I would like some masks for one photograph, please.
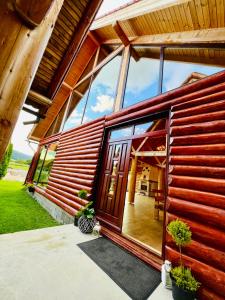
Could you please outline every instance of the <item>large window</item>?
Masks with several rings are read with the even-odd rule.
[[[55,156],[57,148],[57,143],[51,143],[53,144],[45,145],[42,147],[40,155],[37,166],[34,176],[33,181],[37,184],[43,186],[47,185],[48,180],[53,163]]]
[[[158,94],[159,79],[159,75],[160,59],[159,61],[160,53],[160,48],[140,47],[134,47],[131,51],[130,61],[129,66],[126,85],[123,104],[124,108],[135,104],[143,100],[150,98]]]
[[[74,127],[105,115],[109,114],[113,112],[114,102],[116,97],[117,85],[120,69],[122,53],[120,53],[110,61],[99,70],[97,71],[90,77],[82,83],[74,90],[67,119],[64,126],[63,130],[67,130]]]
[[[223,70],[225,66],[224,57],[225,51],[221,49],[193,48],[166,48],[164,51],[164,58],[163,81],[163,92],[165,92],[193,82]]]

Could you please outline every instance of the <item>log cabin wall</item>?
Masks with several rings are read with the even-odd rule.
[[[162,112],[169,111],[171,115],[170,121],[168,194],[167,201],[167,222],[178,217],[189,224],[193,232],[193,243],[184,249],[184,260],[192,269],[197,278],[202,284],[199,295],[199,299],[224,299],[225,289],[225,261],[224,257],[225,243],[224,225],[225,221],[225,160],[224,156],[225,142],[225,71],[224,71],[201,80],[137,104],[105,117],[83,125],[59,135],[59,145],[47,187],[45,191],[37,188],[38,191],[72,215],[87,202],[77,197],[76,193],[81,189],[86,189],[91,199],[95,185],[95,179],[103,138],[104,127],[115,126],[135,119]],[[165,245],[166,257],[174,262],[178,260],[178,253],[175,246],[167,235]],[[110,237],[109,229],[107,235]]]
[[[77,194],[82,188],[88,191],[88,200],[91,200],[95,185],[94,185],[100,152],[103,138],[104,126],[104,117],[83,125],[74,129],[65,132],[60,135],[59,143],[47,186],[45,190],[36,187],[36,191],[40,193],[70,214],[74,216],[77,211],[89,201],[78,198]],[[43,141],[42,145],[50,141],[50,136],[48,139]]]

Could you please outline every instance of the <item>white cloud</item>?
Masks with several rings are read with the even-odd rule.
[[[129,0],[114,0],[112,1],[108,0],[104,0],[97,14],[96,18],[97,18],[117,8],[131,1]]]
[[[97,101],[95,105],[93,106],[91,106],[91,110],[95,112],[100,112],[100,113],[108,111],[111,111],[113,107],[114,102],[114,98],[108,95],[101,95],[97,96]]]
[[[143,58],[136,63],[132,57],[131,60],[131,64],[129,69],[127,85],[127,90],[128,92],[132,92],[133,94],[137,94],[144,90],[148,87],[152,85],[154,81],[158,80],[159,72],[159,60],[152,60],[145,58]]]

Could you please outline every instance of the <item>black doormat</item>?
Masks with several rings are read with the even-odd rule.
[[[81,250],[87,254],[102,270],[106,272],[108,276],[124,290],[132,299],[137,300],[143,300],[147,299],[150,295],[160,283],[160,273],[154,269],[147,265],[139,259],[134,256],[121,248],[107,238],[102,237],[97,239],[90,241],[78,244]]]

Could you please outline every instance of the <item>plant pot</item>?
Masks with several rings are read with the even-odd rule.
[[[78,227],[78,223],[79,217],[75,216],[74,219],[74,226]]]
[[[94,227],[96,223],[96,219],[95,218],[91,219],[86,218],[86,216],[81,216],[78,221],[78,226],[81,232],[84,233],[90,233],[92,232]]]
[[[33,186],[29,186],[31,187],[28,187],[28,191],[31,193],[34,193],[35,192],[35,188]]]
[[[195,292],[187,291],[179,287],[175,284],[175,281],[172,277],[172,291],[173,299],[176,300],[194,300],[196,295],[196,293]]]

